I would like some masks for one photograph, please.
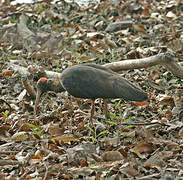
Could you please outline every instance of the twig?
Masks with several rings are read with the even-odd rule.
[[[48,167],[45,162],[44,165],[46,170],[43,180],[49,179],[48,178]]]
[[[9,103],[2,99],[0,99],[0,103],[5,103],[9,108],[9,113],[10,111],[11,113],[12,109]]]
[[[21,164],[19,161],[15,160],[9,160],[5,159],[7,160],[0,160],[0,166],[12,165],[16,165]]]
[[[27,92],[31,97],[35,99],[36,97],[36,93],[32,86],[29,84],[31,84],[28,80],[27,78],[22,78],[22,82],[24,86],[24,87],[27,91]]]
[[[151,67],[157,65],[161,65],[165,67],[173,73],[174,75],[183,79],[183,67],[182,67],[177,63],[175,59],[175,55],[170,52],[165,52],[167,53],[161,53],[154,56],[151,56],[146,58],[138,59],[134,59],[124,60],[122,61],[105,64],[104,66],[111,69],[112,70],[117,72],[118,71],[124,70],[137,69]]]
[[[120,125],[133,125],[138,126],[145,125],[143,126],[158,124],[156,125],[166,126],[170,127],[170,125],[158,123],[159,122],[156,122],[152,123],[123,123]]]

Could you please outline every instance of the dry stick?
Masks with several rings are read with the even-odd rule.
[[[9,103],[2,99],[0,99],[0,103],[5,103],[9,108],[9,113],[10,111],[11,113],[12,109]]]
[[[123,123],[119,125],[133,125],[137,126],[146,125],[144,126],[148,125],[152,125],[157,124],[162,126],[166,126],[170,127],[170,125],[158,123],[159,122],[156,122],[152,123]]]
[[[9,155],[10,154],[16,154],[20,152],[21,151],[0,151],[0,155],[3,154]]]
[[[137,59],[122,60],[122,61],[105,64],[104,66],[111,69],[112,70],[117,72],[118,71],[125,70],[136,69],[145,68],[157,65],[161,65],[165,67],[169,70],[176,76],[183,79],[183,67],[182,67],[176,62],[175,58],[176,57],[169,52],[165,52],[167,53],[161,53],[157,55],[148,57],[147,58]]]
[[[39,88],[37,88],[36,101],[35,99],[34,110],[34,119],[36,119],[37,108],[40,100],[41,92]]]
[[[31,84],[28,80],[27,78],[23,79],[22,80],[22,84],[23,82],[24,87],[27,91],[27,92],[32,98],[36,98],[36,93],[32,86],[29,84]]]
[[[20,74],[25,76],[26,75],[30,75],[29,71],[25,67],[14,64],[14,61],[10,61],[8,64],[12,69]],[[61,74],[62,73],[59,73],[51,71],[45,71],[46,74],[49,79],[49,77],[52,78],[59,78]]]
[[[14,165],[22,164],[18,161],[16,160],[9,160],[5,159],[7,160],[0,160],[0,166]]]
[[[45,172],[43,180],[47,180],[48,178],[48,167],[46,163],[44,163],[45,168],[46,172]]]

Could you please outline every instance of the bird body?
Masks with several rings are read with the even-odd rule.
[[[145,93],[140,89],[125,79],[123,78],[118,74],[100,65],[91,64],[87,64],[81,65],[83,64],[79,65],[76,65],[66,69],[63,72],[60,79],[62,85],[68,93],[75,97],[80,98],[87,98],[91,99],[102,98],[106,99],[107,98],[123,98],[124,100],[131,101],[137,101],[139,102],[144,101],[148,99],[147,94]]]

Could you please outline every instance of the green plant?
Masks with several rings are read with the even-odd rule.
[[[111,120],[114,120],[116,118],[116,114],[112,112],[110,112],[110,116]]]
[[[110,112],[110,116],[111,118],[110,122],[109,120],[105,122],[111,125],[118,126],[119,128],[116,129],[116,133],[119,135],[124,135],[124,132],[121,132],[120,128],[122,127],[120,126],[124,123],[128,123],[127,122],[132,120],[132,118],[129,118],[123,119],[123,117],[122,113],[117,114],[117,115],[114,113]],[[130,125],[130,124],[126,126],[122,129],[128,129],[134,127],[134,125]],[[118,116],[118,122],[113,120],[117,119]],[[119,121],[120,119],[120,123]]]
[[[17,16],[13,14],[10,19],[11,24],[12,23],[16,23],[17,21]]]
[[[37,135],[40,136],[42,134],[42,130],[37,126],[33,124],[29,123],[25,123],[31,128],[32,132],[33,132]],[[44,134],[43,133],[43,135],[44,135]]]
[[[108,133],[108,130],[105,130],[97,134],[97,126],[92,128],[89,126],[86,127],[90,130],[92,137],[92,141],[93,143],[96,142],[98,137],[103,136]]]
[[[125,119],[123,122],[123,123],[127,123],[127,122],[132,120],[132,118],[128,117],[130,118]],[[134,125],[128,125],[123,129],[128,129],[134,127]]]
[[[8,116],[10,112],[7,110],[1,114],[3,114],[3,119],[5,120]]]

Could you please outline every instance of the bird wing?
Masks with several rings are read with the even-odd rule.
[[[87,89],[86,86],[83,87],[83,91],[86,90],[87,90],[88,94],[89,95],[94,97],[95,98],[123,98],[124,100],[131,101],[137,101],[139,102],[144,101],[148,99],[147,94],[137,87],[130,82],[123,78],[118,75],[112,74],[106,72],[100,73],[102,72],[99,71],[95,72],[95,74],[97,76],[90,78],[90,83],[87,83]]]
[[[147,100],[148,98],[147,94],[130,82],[123,78],[119,76],[117,76],[113,77],[115,76],[111,77],[111,82],[113,85],[113,87],[115,91],[115,95],[116,97],[120,97],[124,99],[124,100],[131,101],[136,101],[141,102]]]

